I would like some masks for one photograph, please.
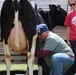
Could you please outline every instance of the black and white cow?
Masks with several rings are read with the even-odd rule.
[[[11,61],[10,63],[11,57],[10,52],[10,48],[15,52],[19,53],[21,54],[24,49],[29,50],[27,54],[28,61],[29,75],[33,75],[33,69],[32,67],[33,63],[33,59],[35,51],[36,41],[37,37],[36,30],[36,25],[40,24],[38,23],[43,23],[43,21],[38,13],[38,11],[34,8],[32,6],[28,0],[5,0],[2,7],[1,12],[1,39],[3,43],[3,46],[5,55],[6,67],[7,71],[7,75],[10,75],[10,69]]]
[[[41,8],[39,8],[39,11],[42,16],[42,17],[47,25],[48,25],[49,30],[52,30],[55,26],[60,25],[60,26],[64,26],[65,16],[66,18],[67,13],[63,8],[62,9],[60,5],[50,4],[49,4],[48,8],[49,6],[49,11],[46,11]]]

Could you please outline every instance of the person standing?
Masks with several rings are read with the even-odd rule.
[[[72,49],[75,55],[75,58],[76,56],[76,0],[68,0],[68,2],[72,10],[69,12],[68,13],[65,19],[64,25],[68,26],[67,27],[67,43]],[[76,58],[75,59],[75,64],[74,62],[75,66],[75,70],[74,68],[76,74]]]

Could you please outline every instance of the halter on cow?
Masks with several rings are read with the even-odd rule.
[[[36,40],[37,36],[36,31],[36,25],[40,23],[42,23],[42,21],[40,15],[36,15],[35,9],[33,8],[28,0],[5,0],[2,7],[1,14],[1,39],[3,42],[3,46],[5,54],[5,58],[7,71],[7,75],[10,75],[10,63],[11,65],[10,60],[11,60],[10,49],[11,48],[14,52],[19,53],[21,54],[24,49],[25,49],[29,50],[27,54],[28,60],[29,75],[33,75],[33,71],[32,64],[33,66],[33,61],[32,61],[34,56],[36,44]],[[39,18],[39,20],[36,19]]]

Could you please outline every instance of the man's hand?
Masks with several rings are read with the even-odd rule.
[[[28,49],[24,49],[22,52],[23,54],[27,54],[28,53]]]

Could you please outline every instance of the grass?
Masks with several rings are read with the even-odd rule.
[[[20,74],[26,74],[27,66],[27,64],[11,64],[10,71],[11,75]],[[6,75],[6,65],[4,64],[0,64],[0,75]],[[38,69],[39,69],[37,65],[34,64],[33,69],[34,71],[34,75],[37,75]]]
[[[11,64],[10,70],[12,71],[16,70],[14,71],[19,70],[26,71],[27,69],[27,64]],[[4,64],[0,64],[0,71],[5,71],[6,69],[6,65]],[[33,68],[34,70],[38,70],[39,69],[37,65],[34,64]]]

